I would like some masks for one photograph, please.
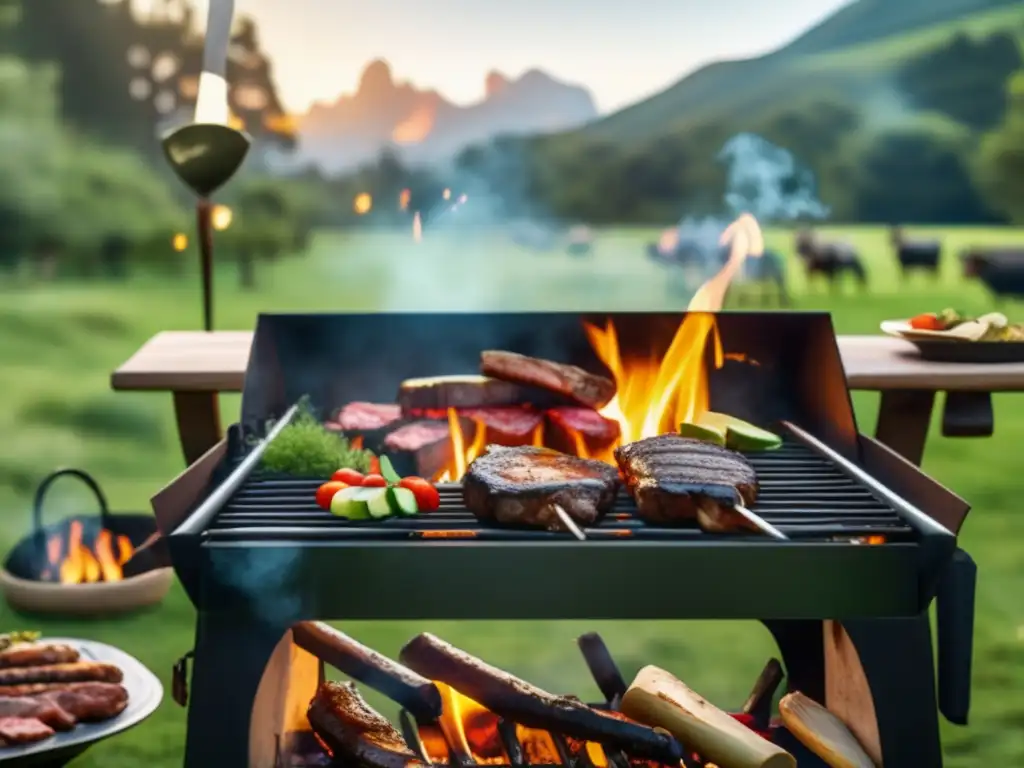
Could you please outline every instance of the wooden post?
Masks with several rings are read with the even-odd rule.
[[[213,330],[213,247],[212,204],[207,198],[200,198],[197,203],[197,225],[199,242],[203,299],[204,330],[208,332]]]

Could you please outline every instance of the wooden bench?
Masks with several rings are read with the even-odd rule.
[[[921,463],[937,392],[946,392],[942,434],[953,437],[991,435],[993,427],[991,392],[1024,392],[1024,364],[956,364],[922,361],[913,346],[901,340],[883,336],[840,336],[838,342],[850,389],[881,392],[881,404],[875,437],[911,462]],[[222,433],[218,402],[220,392],[242,392],[252,337],[252,332],[218,331],[165,331],[152,338],[111,375],[112,388],[121,391],[156,391],[172,393],[181,444],[187,463],[192,464],[221,439]]]

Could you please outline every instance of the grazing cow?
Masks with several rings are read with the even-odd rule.
[[[988,287],[997,300],[1004,300],[1008,298],[1024,298],[1024,249],[971,249],[962,256],[965,278],[977,278]]]
[[[779,307],[790,306],[790,300],[786,286],[785,275],[785,264],[783,256],[774,250],[766,249],[760,257],[748,257],[738,278],[737,293],[737,305],[744,305],[749,294],[745,287],[749,285],[757,288],[757,304],[762,307],[770,305],[772,296]],[[723,254],[727,259],[727,250]]]
[[[930,272],[933,278],[939,278],[939,267],[942,248],[941,242],[937,240],[914,240],[907,238],[902,227],[893,227],[889,237],[895,250],[901,269],[901,276],[905,279],[911,270]]]
[[[854,275],[862,291],[867,289],[867,273],[859,254],[851,244],[842,242],[828,242],[820,240],[814,232],[803,230],[797,234],[795,244],[796,253],[804,262],[809,283],[814,275],[823,275],[834,292],[839,286],[839,278],[848,273]]]

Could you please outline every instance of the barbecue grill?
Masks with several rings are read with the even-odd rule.
[[[865,720],[889,768],[942,766],[935,698],[947,720],[964,724],[968,714],[975,566],[955,542],[968,505],[878,442],[858,432],[830,319],[826,313],[720,313],[716,322],[725,362],[706,349],[712,408],[779,429],[785,442],[777,452],[749,455],[763,488],[753,511],[789,537],[785,542],[749,534],[709,534],[692,527],[657,527],[638,522],[626,497],[582,542],[557,533],[484,527],[462,507],[459,485],[441,486],[442,507],[437,513],[368,524],[337,519],[315,507],[312,494],[319,482],[262,475],[254,442],[304,394],[325,413],[352,401],[390,402],[404,379],[476,372],[483,349],[502,349],[601,370],[581,323],[615,323],[622,357],[663,357],[685,315],[665,313],[579,314],[265,315],[259,318],[244,387],[241,421],[230,429],[226,443],[178,480],[176,511],[160,513],[173,564],[198,613],[186,766],[254,764],[248,745],[255,693],[274,649],[295,622],[310,619],[610,619],[753,618],[763,620],[777,641],[791,689],[800,690],[849,718]],[[702,588],[665,593],[648,588],[668,571],[679,581],[701,582]],[[938,597],[938,685],[927,609]],[[590,575],[615,568],[616,589]],[[488,579],[499,568],[525,578]],[[185,661],[178,668],[178,688],[184,684]]]

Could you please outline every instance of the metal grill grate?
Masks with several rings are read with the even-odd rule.
[[[331,541],[351,539],[370,540],[421,539],[425,541],[463,538],[490,541],[538,541],[565,538],[564,533],[494,527],[481,524],[463,505],[460,485],[440,485],[441,508],[435,512],[380,521],[349,521],[335,517],[315,505],[314,494],[321,481],[252,475],[219,513],[209,529],[215,538],[258,540],[276,536],[298,534]],[[753,511],[794,540],[822,540],[883,535],[887,541],[910,541],[916,538],[911,527],[883,500],[804,444],[789,439],[779,450],[746,455],[759,477],[760,493]],[[584,529],[591,540],[689,540],[712,537],[692,524],[669,527],[648,525],[635,516],[633,500],[621,491],[612,512],[597,526]]]

